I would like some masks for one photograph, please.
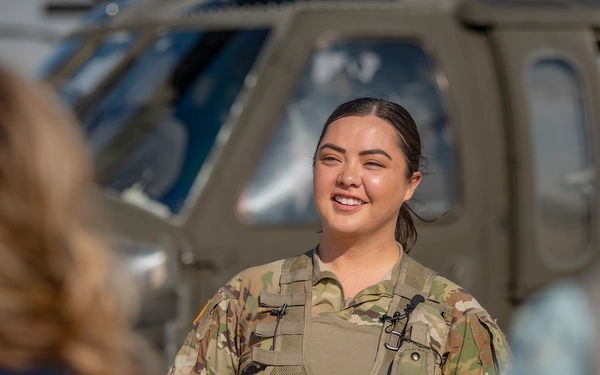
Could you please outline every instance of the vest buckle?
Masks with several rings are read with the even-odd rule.
[[[389,339],[389,335],[387,341],[386,339],[385,347],[390,350],[394,351],[398,351],[402,345],[403,341],[404,341],[404,337],[402,333],[395,330],[393,330],[387,334],[397,336],[397,342],[395,346],[393,346],[388,343]]]

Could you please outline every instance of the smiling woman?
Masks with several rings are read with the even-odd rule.
[[[314,159],[314,187],[315,205],[324,225],[327,225],[327,211],[323,201],[328,196],[323,189],[329,189],[333,194],[331,198],[337,201],[345,197],[352,197],[353,192],[363,196],[368,209],[368,223],[363,223],[362,229],[355,229],[354,235],[366,238],[361,234],[370,226],[378,227],[380,233],[395,233],[395,237],[408,253],[418,237],[406,202],[411,198],[422,177],[418,170],[421,159],[421,145],[415,123],[405,109],[400,106],[391,107],[391,102],[364,99],[349,102],[339,106],[326,122],[320,137]],[[335,210],[344,210],[339,204]],[[328,177],[333,180],[328,183]]]
[[[468,292],[410,258],[407,254],[418,238],[410,209],[406,204],[421,181],[421,141],[414,121],[408,112],[398,104],[374,98],[360,98],[340,105],[326,121],[314,155],[313,188],[315,206],[322,222],[322,241],[313,249],[299,256],[242,271],[221,289],[198,317],[169,374],[415,374],[503,374],[507,372],[509,350],[504,336],[494,321]]]

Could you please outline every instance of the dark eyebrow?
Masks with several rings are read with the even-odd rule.
[[[360,157],[361,156],[368,155],[377,155],[375,154],[383,155],[389,159],[392,160],[391,156],[387,153],[384,151],[380,149],[368,149],[370,150],[366,150],[359,152]],[[319,151],[321,151],[325,148],[329,148],[335,151],[342,153],[346,153],[345,149],[341,147],[331,143],[327,143],[325,144],[319,148]]]
[[[347,151],[341,147],[330,143],[327,143],[325,144],[319,148],[319,151],[321,151],[325,148],[329,148],[333,150],[341,153],[345,153]]]
[[[391,156],[387,153],[384,151],[380,149],[368,149],[370,150],[366,150],[359,152],[359,154],[360,156],[365,155],[373,155],[378,154],[383,155],[389,159],[392,160]]]

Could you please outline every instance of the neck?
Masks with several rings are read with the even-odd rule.
[[[397,261],[400,255],[400,251],[395,239],[392,235],[381,238],[365,238],[360,236],[352,238],[347,238],[330,235],[324,231],[321,243],[318,250],[320,259],[337,274],[336,270],[349,270],[360,269],[362,273],[368,273],[372,270],[375,272],[380,272],[382,268],[386,269],[386,274]]]
[[[329,236],[324,231],[322,240],[318,250],[320,259],[337,277],[342,287],[343,292],[346,297],[353,297],[360,291],[382,280],[387,273],[391,271],[401,255],[401,252],[393,236],[377,241],[373,240],[357,239],[353,241]]]

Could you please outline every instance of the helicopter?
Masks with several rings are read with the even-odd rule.
[[[600,164],[600,90],[598,39],[600,35],[600,0],[212,1],[184,0],[111,2],[94,22],[85,23],[60,43],[44,65],[41,75],[79,118],[90,147],[104,211],[111,225],[109,236],[142,287],[142,306],[137,328],[172,359],[195,316],[221,285],[242,269],[295,255],[313,247],[319,242],[319,219],[312,202],[312,156],[323,124],[334,107],[353,97],[375,96],[401,103],[414,117],[420,132],[427,161],[424,178],[410,206],[421,216],[436,221],[418,224],[420,238],[411,256],[469,290],[504,327],[516,305],[537,288],[561,277],[582,273],[598,258],[600,186],[596,178]]]

